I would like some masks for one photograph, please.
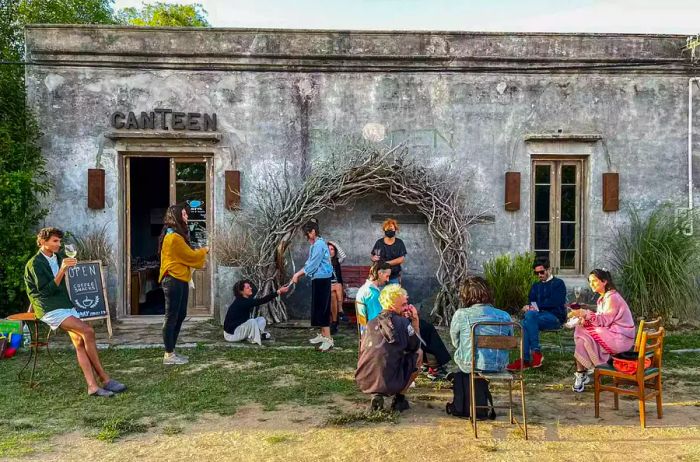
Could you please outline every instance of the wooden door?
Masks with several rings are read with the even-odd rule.
[[[189,204],[191,211],[189,215],[190,240],[193,248],[200,248],[208,245],[208,232],[211,228],[211,212],[210,208],[212,168],[211,158],[171,158],[170,165],[170,205],[185,203]],[[188,304],[188,315],[210,316],[213,312],[212,307],[211,280],[212,276],[210,257],[208,257],[204,269],[198,269],[193,272],[194,289],[190,288]]]

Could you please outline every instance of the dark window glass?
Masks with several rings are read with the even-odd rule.
[[[562,184],[576,184],[576,165],[565,165],[561,167]]]
[[[538,259],[542,258],[543,259],[551,259],[549,253],[549,251],[535,251],[535,258]]]
[[[576,221],[576,185],[561,185],[561,221]]]
[[[206,163],[176,163],[176,181],[206,181]]]
[[[575,223],[561,223],[561,250],[567,249],[575,250],[575,227],[576,227]]]
[[[534,238],[535,245],[535,249],[540,250],[549,249],[549,233],[550,227],[549,223],[535,223],[535,240]]]
[[[550,221],[550,186],[546,185],[536,185],[535,188],[535,221]]]
[[[535,176],[535,183],[538,184],[544,183],[545,185],[550,183],[550,165],[538,165],[534,168],[536,169]]]
[[[181,183],[176,185],[176,203],[181,203],[186,202],[190,207],[189,221],[206,219],[206,185],[203,183]]]
[[[573,251],[560,251],[560,268],[569,269],[575,269],[575,256],[576,252],[572,250]]]

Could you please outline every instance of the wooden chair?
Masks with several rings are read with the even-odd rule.
[[[483,371],[476,368],[477,349],[490,349],[514,351],[518,351],[522,363],[523,356],[523,338],[521,325],[516,322],[484,322],[474,323],[471,328],[471,342],[472,360],[470,377],[471,383],[470,410],[471,420],[475,438],[478,438],[476,408],[486,408],[490,406],[476,406],[475,389],[475,381],[479,376],[489,381],[502,381],[508,383],[509,399],[509,405],[493,406],[495,408],[505,408],[509,409],[510,424],[518,424],[524,434],[524,439],[528,440],[527,417],[526,410],[524,376],[522,371],[514,372],[505,371],[501,372],[493,372]],[[484,326],[508,326],[512,327],[514,335],[477,335],[477,327]],[[520,386],[522,417],[522,425],[516,420],[513,414],[513,382],[519,382]]]
[[[607,364],[596,367],[594,374],[595,416],[599,418],[600,396],[600,391],[611,391],[614,395],[614,404],[613,409],[617,410],[619,406],[619,394],[637,396],[639,403],[640,423],[642,428],[646,428],[646,418],[645,414],[646,402],[649,398],[656,397],[657,416],[660,420],[663,416],[662,401],[662,364],[663,342],[666,330],[660,326],[657,331],[650,332],[644,329],[644,326],[640,325],[639,332],[639,341],[637,346],[637,369],[635,374],[631,375],[620,372]],[[612,377],[613,385],[602,385],[602,377]],[[651,364],[649,368],[644,369],[644,364],[647,357],[651,357]]]
[[[642,332],[647,331],[652,331],[650,332],[658,331],[661,326],[662,328],[662,317],[658,317],[652,321],[641,320],[636,334],[634,346],[634,352],[638,352],[642,336]]]

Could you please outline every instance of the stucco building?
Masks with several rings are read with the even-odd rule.
[[[298,172],[324,155],[324,146],[343,135],[363,135],[388,145],[405,144],[431,167],[459,169],[488,212],[489,219],[472,229],[471,267],[478,272],[484,260],[500,253],[533,250],[550,256],[557,272],[579,286],[584,284],[580,275],[604,261],[612,230],[626,221],[624,207],[633,206],[646,210],[666,201],[686,210],[696,189],[688,131],[694,132],[693,150],[699,152],[700,109],[689,115],[689,101],[700,107],[700,89],[688,81],[700,73],[681,52],[686,37],[653,35],[307,31],[109,27],[30,26],[26,32],[28,104],[35,110],[43,134],[42,145],[54,185],[53,204],[46,222],[78,232],[107,224],[117,263],[108,273],[112,310],[121,318],[158,312],[159,299],[152,263],[163,210],[171,203],[187,200],[196,208],[197,239],[204,243],[208,232],[227,221],[226,185],[240,185],[240,208],[253,203],[252,186],[285,163]],[[399,232],[408,249],[404,280],[415,301],[427,300],[435,288],[436,257],[425,224],[380,196],[367,197],[350,208],[319,217],[323,234],[340,242],[349,255],[346,264],[367,264],[372,244],[381,235],[380,220],[395,213],[406,220]],[[214,259],[198,274],[190,314],[215,317],[231,297],[231,286],[220,281],[221,269]],[[308,303],[301,290],[289,300],[292,315],[304,317]],[[307,247],[296,245],[296,265],[303,264]],[[88,198],[88,174],[94,190]]]

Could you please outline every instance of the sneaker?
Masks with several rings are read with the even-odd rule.
[[[572,390],[575,392],[580,393],[584,391],[585,385],[590,384],[591,380],[589,376],[586,372],[575,372],[575,380],[572,386]]]
[[[392,400],[391,407],[392,411],[402,412],[409,409],[410,405],[403,394],[396,394]]]
[[[187,356],[176,353],[173,354],[181,359],[185,360],[187,362],[189,361],[189,357]]]
[[[324,337],[319,348],[320,351],[327,351],[331,349],[334,345],[334,342],[332,338],[330,338]]]
[[[325,338],[322,334],[319,333],[317,336],[309,340],[309,343],[314,344],[318,344],[323,342]]]
[[[338,330],[338,322],[332,322],[330,326],[330,331],[331,335],[333,335],[337,334]]]
[[[529,369],[530,367],[530,362],[528,361],[523,361],[522,364],[520,359],[517,360],[511,363],[506,366],[506,369],[511,372],[517,372],[523,370]]]
[[[441,366],[437,368],[429,368],[429,369],[426,375],[431,381],[442,380],[446,379],[447,375],[447,371],[445,367]]]
[[[267,332],[263,332],[262,334],[261,332],[261,340],[266,341],[272,340],[272,336],[271,333]]]
[[[533,351],[532,354],[532,359],[530,365],[530,367],[534,368],[538,368],[542,366],[543,362],[543,356],[541,352],[537,351]]]
[[[374,394],[371,399],[370,406],[371,411],[379,411],[383,410],[384,404],[384,398],[382,395],[378,394]]]
[[[163,360],[163,364],[166,365],[181,365],[186,364],[190,361],[185,357],[180,356],[176,354],[168,355],[167,352],[164,356]]]

